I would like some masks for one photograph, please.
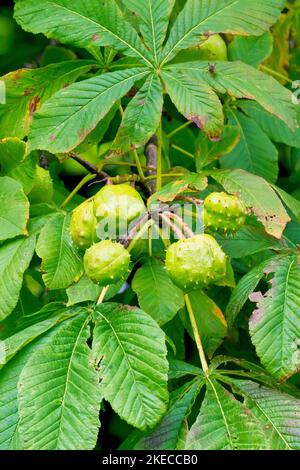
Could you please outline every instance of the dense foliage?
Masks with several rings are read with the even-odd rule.
[[[0,8],[0,368],[0,449],[60,450],[65,449],[200,449],[211,450],[300,449],[300,252],[300,117],[298,97],[300,74],[300,1],[266,0],[17,0]]]

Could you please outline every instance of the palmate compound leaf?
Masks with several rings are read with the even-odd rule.
[[[249,325],[251,338],[262,363],[269,372],[278,379],[284,380],[299,371],[300,365],[300,332],[299,328],[300,316],[300,258],[296,255],[275,258],[273,262],[268,267],[268,273],[272,274],[271,287],[264,296],[261,292],[256,292],[251,296],[251,300],[257,302],[257,308],[251,316]]]
[[[52,290],[66,288],[79,279],[83,273],[83,266],[82,257],[79,249],[74,244],[69,231],[70,215],[56,214],[48,220],[42,229],[39,237],[36,250],[38,255],[42,260],[42,265],[43,279],[47,288]]]
[[[200,412],[195,422],[188,433],[186,445],[186,450],[261,450],[267,448],[267,440],[261,424],[254,414],[242,403],[236,399],[233,395],[214,379],[207,379],[205,399],[202,404]]]
[[[257,417],[264,425],[266,432],[269,436],[270,443],[270,449],[275,450],[300,450],[300,437],[299,433],[300,421],[300,400],[278,390],[274,388],[263,386],[252,381],[229,379],[234,390],[246,398],[245,404]]]
[[[0,321],[2,321],[10,314],[17,304],[23,280],[23,274],[28,267],[33,256],[36,242],[35,236],[32,236],[28,238],[20,238],[4,243],[0,248]],[[0,364],[2,354],[0,346]]]
[[[284,5],[284,0],[258,0],[254,2],[251,0],[201,0],[187,0],[186,4],[177,18],[172,28],[167,42],[163,51],[163,63],[170,61],[179,50],[198,44],[201,34],[207,33],[224,33],[244,35],[255,35],[259,36],[268,30],[272,24],[276,22]]]
[[[217,93],[226,94],[239,98],[244,98],[257,101],[263,108],[283,121],[293,130],[297,126],[296,111],[295,107],[292,102],[292,96],[290,91],[273,78],[242,62],[224,62],[218,61],[214,62],[214,73],[209,72],[209,64],[205,61],[197,61],[170,65],[167,66],[167,70],[171,71],[176,70],[183,74],[187,75],[195,81],[208,83]]]
[[[93,342],[93,361],[99,369],[101,384],[101,393],[119,415],[130,424],[142,430],[154,426],[163,416],[167,408],[168,399],[167,384],[168,363],[166,357],[167,351],[165,343],[165,335],[154,320],[144,312],[136,307],[124,306],[114,303],[105,303],[97,307],[95,313],[95,324]]]
[[[29,217],[29,202],[23,190],[21,183],[8,176],[0,177],[0,242],[4,240],[10,239],[20,235],[24,235],[28,233],[26,228]]]
[[[163,264],[160,261],[150,258],[142,267],[138,269],[132,282],[132,287],[139,299],[139,304],[142,309],[156,320],[158,324],[162,325],[171,320],[184,305],[184,300],[182,291],[174,285],[167,274]]]
[[[134,28],[131,27],[129,23],[125,22],[122,14],[115,0],[74,0],[17,0],[15,10],[15,17],[18,23],[27,31],[35,33],[43,33],[48,37],[56,39],[61,42],[71,44],[81,48],[90,49],[95,46],[110,46],[123,53],[140,59],[149,66],[151,66],[151,57],[143,44]]]
[[[99,425],[99,411],[101,398],[98,380],[98,374],[91,362],[91,351],[87,345],[87,341],[90,335],[89,324],[90,318],[86,311],[63,323],[56,331],[55,335],[50,337],[46,344],[37,351],[33,353],[22,371],[18,384],[19,416],[20,414],[19,432],[23,447],[28,450],[84,450],[93,449],[96,443]]]
[[[225,190],[229,193],[238,195],[247,207],[251,208],[253,212],[258,219],[264,226],[267,233],[279,239],[282,237],[282,234],[290,218],[276,193],[268,182],[262,178],[240,169],[234,170],[219,170],[210,172],[211,176],[219,183],[223,186]]]
[[[60,89],[67,86],[76,81],[78,77],[87,72],[95,65],[95,62],[83,60],[73,60],[49,65],[45,67],[33,69],[21,69],[9,73],[2,78],[5,84],[6,94],[6,103],[0,105],[0,138],[9,136],[22,138],[28,134],[29,128],[34,114],[41,106],[44,102]]]
[[[57,93],[44,104],[39,111],[35,113],[31,128],[29,139],[29,143],[30,149],[40,149],[47,150],[53,153],[62,153],[70,151],[81,143],[95,128],[100,120],[105,117],[117,100],[126,94],[137,80],[141,79],[147,74],[147,70],[140,68],[136,68],[123,71],[118,71],[90,78],[86,80],[73,84]]]
[[[138,24],[146,46],[151,52],[153,54],[154,64],[158,66],[161,55],[161,47],[167,32],[169,21],[169,17],[174,6],[175,0],[123,0],[124,5],[129,9],[134,16],[135,20]]]
[[[211,139],[216,139],[222,134],[224,119],[222,105],[218,97],[211,87],[205,83],[205,81],[186,74],[182,74],[179,70],[172,70],[172,74],[163,70],[161,74],[167,91],[173,103],[184,116],[189,120],[194,122],[197,126],[205,131]]]
[[[119,129],[111,149],[111,153],[117,154],[121,154],[138,147],[144,145],[157,130],[161,117],[163,102],[163,91],[161,82],[159,78],[156,74],[151,74],[145,82],[141,89],[130,102],[126,109]]]

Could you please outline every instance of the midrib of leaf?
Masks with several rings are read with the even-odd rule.
[[[284,443],[288,449],[289,450],[293,450],[290,446],[273,421],[269,416],[269,415],[265,413],[265,412],[260,406],[257,402],[250,397],[250,399],[254,402],[257,407],[265,417],[271,424],[277,433]]]
[[[234,449],[229,426],[226,417],[226,415],[222,407],[221,403],[219,399],[218,394],[211,380],[207,377],[207,381],[208,381],[210,385],[213,390],[215,396],[219,407],[221,412],[226,429],[229,441],[230,441],[230,445],[231,449]]]
[[[230,4],[226,5],[222,10],[218,10],[217,13],[215,12],[208,16],[202,21],[200,22],[192,28],[187,32],[185,34],[173,47],[168,53],[161,63],[161,68],[167,62],[168,58],[178,46],[182,42],[183,42],[188,35],[192,33],[195,29],[199,28],[202,23],[204,23],[211,18],[222,11],[223,12],[229,7],[230,7],[238,3],[239,0],[235,0]]]
[[[60,419],[60,423],[58,435],[56,440],[56,444],[58,443],[60,438],[61,432],[61,424],[63,420],[64,411],[65,407],[64,403],[67,392],[69,382],[69,378],[73,357],[83,330],[88,322],[90,318],[89,315],[83,324],[77,336],[76,341],[74,344],[69,362],[67,373],[66,382],[62,400],[61,405]]]
[[[81,107],[74,113],[68,116],[67,119],[62,122],[59,126],[55,127],[55,129],[59,129],[57,133],[56,138],[59,136],[62,130],[61,127],[65,125],[69,120],[74,118],[78,113],[80,113],[94,101],[99,99],[99,97],[107,93],[111,92],[112,89],[119,86],[119,83],[114,83],[113,85],[108,88],[105,88],[102,92],[98,94],[94,97],[88,100],[85,105]],[[136,78],[141,75],[145,75],[146,71],[143,71],[129,77],[128,77],[122,81],[123,84],[130,80],[132,80]]]
[[[51,4],[66,11],[71,11],[75,16],[77,15],[78,17],[88,21],[93,24],[104,29],[107,32],[111,34],[117,39],[127,46],[130,49],[140,56],[151,68],[153,67],[150,61],[139,51],[136,48],[126,41],[118,36],[113,32],[109,29],[90,18],[79,13],[71,9],[67,9],[67,8],[54,2],[50,1]],[[124,21],[124,27],[126,27],[126,23]]]
[[[153,45],[153,49],[155,61],[155,64],[158,65],[158,61],[156,45],[156,39],[154,26],[153,11],[152,7],[151,0],[148,0],[149,9],[151,26],[152,37]]]
[[[97,311],[98,314],[104,319],[111,329],[122,351],[124,356],[130,372],[132,376],[133,380],[134,383],[138,393],[138,397],[142,397],[142,395],[140,392],[137,380],[135,379],[135,375],[133,370],[132,369],[131,364],[129,360],[125,350],[122,344],[119,339],[118,335],[112,324],[101,312]],[[143,401],[140,398],[141,405],[144,409]]]

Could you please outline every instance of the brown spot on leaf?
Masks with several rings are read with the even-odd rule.
[[[36,96],[30,101],[29,106],[29,115],[30,121],[32,118],[34,113],[37,109],[39,105],[40,101],[40,97],[38,96]]]
[[[33,94],[33,88],[26,88],[23,93],[23,96],[29,96],[32,92]]]
[[[100,37],[101,36],[97,33],[96,33],[92,35],[91,39],[93,42],[97,41]]]
[[[191,115],[187,117],[188,119],[189,120],[193,122],[201,129],[203,129],[205,126],[208,118],[197,115]]]
[[[56,136],[55,135],[51,135],[49,139],[52,143],[56,138]]]

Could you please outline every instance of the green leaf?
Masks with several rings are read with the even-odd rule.
[[[260,281],[264,275],[267,268],[272,263],[272,259],[267,259],[258,265],[241,278],[237,285],[232,292],[231,296],[227,305],[225,315],[229,326],[232,326],[237,316],[245,304],[249,297],[255,289]]]
[[[172,73],[162,71],[161,75],[164,81],[167,93],[169,94],[172,101],[179,111],[189,120],[194,122],[197,126],[205,131],[211,139],[217,139],[221,134],[223,129],[224,121],[223,110],[222,105],[218,97],[211,88],[203,81],[178,71],[173,70]]]
[[[51,290],[67,288],[79,279],[83,273],[83,264],[80,250],[74,245],[69,231],[70,215],[56,214],[48,220],[42,229],[39,237],[36,250],[38,255],[42,260],[43,279],[47,288]]]
[[[299,434],[300,420],[300,401],[289,395],[278,390],[262,386],[252,381],[236,380],[232,380],[233,387],[240,393],[247,398],[246,402],[247,406],[267,428],[271,439],[271,444],[270,448],[273,450],[300,450],[300,438]]]
[[[18,430],[19,419],[18,406],[18,391],[17,386],[20,375],[31,354],[41,347],[55,331],[53,328],[51,331],[34,341],[21,351],[13,358],[11,362],[4,367],[1,371],[0,380],[0,450],[21,450],[21,445]]]
[[[186,450],[261,450],[267,447],[266,437],[258,420],[252,412],[216,381],[207,379],[207,391],[199,414],[196,421],[191,428],[187,437]]]
[[[24,192],[27,195],[31,190],[34,184],[34,180],[37,169],[37,155],[33,153],[29,155],[25,156],[26,148],[26,143],[16,138],[11,137],[0,140],[0,156],[1,174],[4,176],[8,176],[18,181],[22,184]]]
[[[151,204],[154,203],[154,205],[157,201],[166,202],[170,202],[174,201],[177,196],[183,193],[188,192],[198,191],[199,192],[204,190],[207,186],[207,178],[195,173],[190,173],[177,177],[176,180],[171,182],[167,184],[159,191],[154,194],[151,199]]]
[[[95,63],[91,61],[84,61],[75,60],[54,64],[42,68],[32,69],[21,69],[10,73],[1,78],[5,82],[6,94],[6,104],[0,106],[0,138],[8,136],[22,138],[27,135],[33,116],[37,109],[58,90],[76,81],[79,76],[89,71]]]
[[[29,203],[27,198],[24,193],[21,183],[7,176],[0,177],[0,241],[1,241],[13,238],[19,235],[27,235],[27,230],[26,228],[29,216]]]
[[[210,73],[207,61],[194,62],[177,64],[167,66],[169,70],[178,70],[191,76],[196,81],[205,82],[217,92],[221,94],[228,94],[237,98],[245,98],[256,101],[265,109],[272,114],[286,123],[290,128],[295,129],[297,124],[295,107],[292,103],[292,97],[290,91],[273,78],[242,62],[223,62],[219,61],[215,62],[215,73]]]
[[[161,47],[165,38],[169,22],[169,17],[174,6],[175,0],[123,0],[124,5],[129,9],[134,16],[135,21],[138,22],[145,44],[148,50],[150,50],[153,56],[155,65],[159,65],[159,61],[161,54]]]
[[[237,194],[247,207],[251,207],[255,215],[265,227],[266,232],[275,237],[280,239],[285,228],[290,219],[280,200],[270,185],[262,178],[242,170],[238,169],[236,170],[219,170],[211,172],[211,176],[224,187],[227,192],[233,194]]]
[[[195,317],[199,332],[200,332],[204,350],[209,357],[211,357],[215,351],[221,344],[227,333],[227,324],[222,312],[215,302],[211,299],[202,291],[198,290],[199,291],[193,291],[189,293],[189,297]],[[181,318],[191,337],[194,338],[194,336],[192,328],[186,308],[184,308],[180,313]]]
[[[274,116],[268,112],[262,107],[257,103],[251,101],[241,100],[238,103],[238,107],[249,116],[260,126],[263,131],[272,141],[285,143],[287,145],[294,147],[300,148],[300,130],[298,126],[294,131],[289,128],[285,123],[279,120]],[[300,116],[298,113],[298,121],[300,120]]]
[[[300,366],[300,351],[299,346],[300,342],[299,329],[300,295],[300,266],[299,259],[296,255],[292,255],[281,258],[277,258],[268,268],[268,273],[272,273],[271,287],[269,291],[263,296],[261,292],[257,292],[251,296],[251,300],[257,302],[257,308],[253,313],[250,319],[250,333],[252,341],[256,348],[256,351],[266,369],[278,379],[282,380],[286,379],[298,371]]]
[[[84,275],[79,281],[71,286],[67,289],[68,301],[68,306],[70,306],[83,302],[89,301],[94,302],[98,299],[103,288],[102,286],[99,286],[91,281],[88,277]],[[111,285],[105,295],[105,300],[108,300],[118,294],[123,284],[123,281],[119,282],[119,283]]]
[[[163,92],[161,82],[157,75],[151,74],[146,81],[141,89],[135,96],[126,108],[122,121],[112,147],[111,152],[117,154],[122,154],[144,145],[157,130],[161,117],[163,102]]]
[[[12,335],[0,342],[0,365],[6,364],[9,361],[24,347],[42,334],[65,320],[79,313],[79,308],[66,309],[62,303],[58,302],[54,302],[46,305],[39,311],[32,315],[23,318],[18,327],[17,331]]]
[[[43,105],[41,109],[35,114],[31,128],[29,139],[31,149],[40,149],[47,150],[53,153],[62,153],[70,151],[81,143],[95,128],[100,120],[106,116],[116,101],[127,93],[133,85],[135,81],[144,77],[146,73],[145,70],[140,68],[114,72],[90,78],[86,80],[73,84],[57,93]]]
[[[111,46],[127,55],[138,57],[150,66],[149,54],[138,36],[137,32],[131,27],[129,23],[125,22],[115,0],[87,0],[78,3],[71,0],[17,0],[15,10],[15,17],[18,23],[26,30],[35,33],[43,33],[48,37],[56,39],[61,42],[77,46],[77,47],[90,49],[95,46]],[[47,15],[44,14],[46,9]]]
[[[171,380],[178,379],[187,375],[203,376],[203,371],[199,368],[192,365],[186,362],[175,359],[170,358],[169,361],[169,379]]]
[[[30,263],[34,253],[35,245],[36,241],[34,236],[29,238],[17,239],[6,243],[0,247],[0,320],[3,320],[10,314],[17,304],[23,280],[23,275]]]
[[[138,450],[172,450],[176,449],[180,434],[181,429],[185,419],[189,414],[194,403],[204,383],[203,379],[196,379],[189,382],[170,394],[170,403],[169,408],[162,420],[154,430],[149,433],[143,435],[140,431],[134,431],[130,437],[123,443],[120,449],[123,450],[129,449]]]
[[[164,333],[150,316],[138,308],[109,303],[97,306],[96,313],[93,346],[93,355],[94,361],[99,367],[101,382],[101,392],[104,398],[109,401],[113,409],[125,420],[130,424],[143,430],[149,427],[153,427],[162,417],[166,410],[168,400],[167,385],[167,379],[168,363],[166,359],[167,350],[166,350]]]
[[[291,195],[286,192],[282,189],[274,185],[272,185],[273,189],[275,190],[282,200],[283,202],[294,215],[299,222],[300,222],[300,201],[295,198]]]
[[[163,265],[160,261],[153,259],[149,259],[142,267],[138,269],[132,282],[132,288],[136,293],[138,297],[140,307],[157,321],[158,324],[162,325],[171,320],[184,305],[183,292],[174,285],[167,274]]]
[[[236,147],[224,157],[220,161],[222,168],[240,168],[262,177],[273,184],[277,180],[279,171],[278,162],[278,152],[276,148],[265,133],[261,129],[254,120],[237,111],[231,110],[229,116],[229,123],[238,126],[240,133],[240,140]]]
[[[286,244],[282,241],[275,238],[265,233],[265,231],[261,228],[245,225],[235,234],[230,237],[218,235],[216,237],[226,254],[232,258],[241,258],[267,250],[273,249],[278,250],[285,248]]]
[[[238,36],[234,38],[232,42],[229,44],[228,49],[229,59],[232,61],[241,61],[251,66],[255,67],[263,62],[272,54],[273,48],[273,37],[271,33],[266,33],[260,36],[246,37]]]
[[[32,354],[21,373],[18,385],[19,395],[19,412],[20,418],[19,431],[24,448],[34,450],[84,450],[93,449],[96,443],[99,425],[99,412],[101,396],[99,392],[98,374],[91,364],[91,351],[87,345],[87,341],[90,335],[88,324],[90,319],[85,312],[63,323],[57,331],[42,348]]]
[[[200,41],[201,34],[208,33],[223,33],[245,35],[255,35],[259,36],[268,30],[272,24],[276,22],[280,14],[284,4],[283,0],[259,0],[253,3],[253,0],[204,0],[200,2],[197,0],[187,0],[186,4],[181,12],[178,16],[172,28],[167,42],[163,51],[164,63],[171,60],[175,53],[182,49],[197,45]]]
[[[212,141],[204,134],[200,134],[198,141],[197,139],[195,157],[197,171],[201,172],[202,168],[218,159],[222,156],[227,154],[233,150],[238,143],[240,138],[240,131],[238,126],[228,126],[224,126],[222,134],[220,136],[220,140],[216,141]]]

